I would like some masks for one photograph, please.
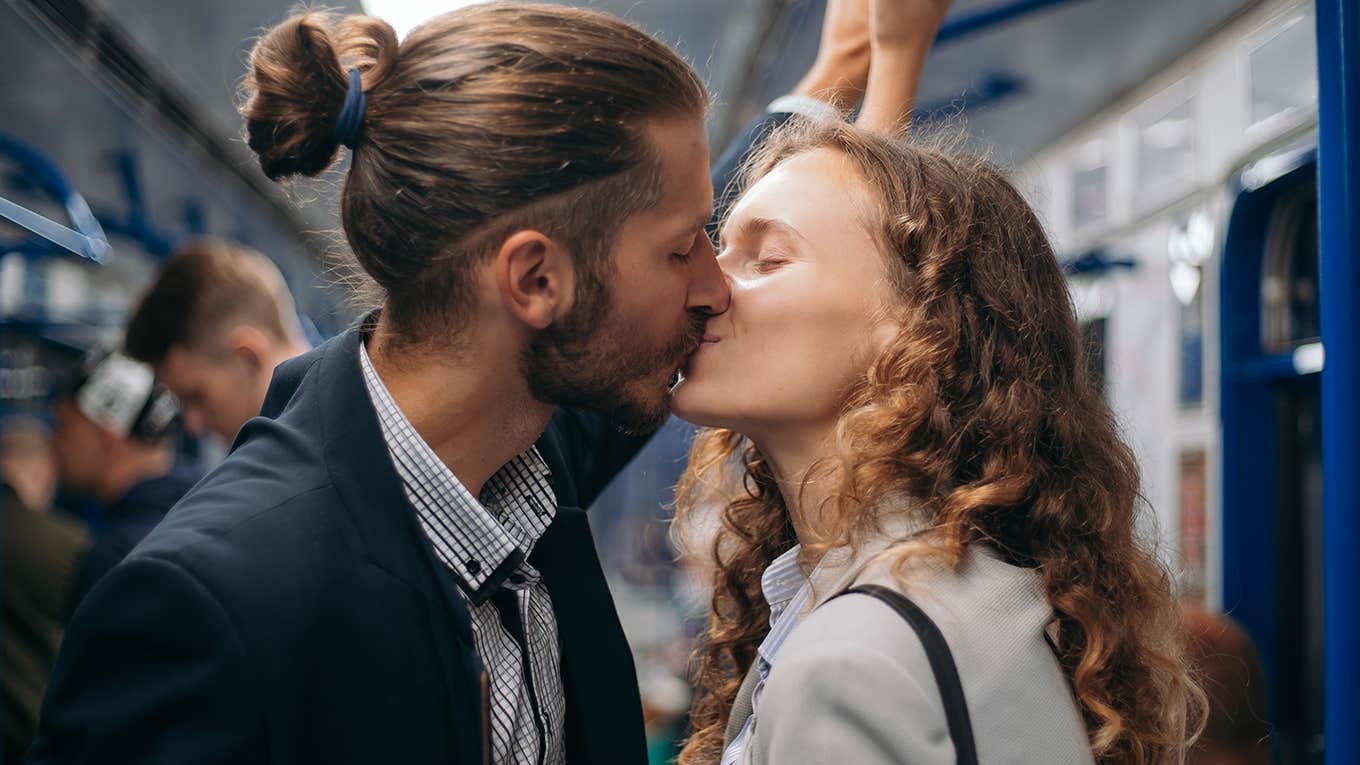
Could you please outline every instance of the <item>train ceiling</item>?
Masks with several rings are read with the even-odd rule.
[[[919,102],[928,108],[963,106],[962,123],[1003,162],[1018,163],[1163,67],[1257,0],[955,0],[949,21],[967,20],[997,9],[1025,10],[1002,24],[940,43],[927,64]],[[216,154],[245,174],[259,175],[239,137],[242,129],[235,108],[237,87],[251,40],[294,7],[292,0],[42,0],[8,0],[53,15],[81,11],[99,19],[143,67],[144,76],[155,80],[207,140],[218,142]],[[747,117],[790,86],[806,68],[816,50],[823,0],[591,0],[577,3],[618,13],[675,45],[694,62],[711,85],[717,105],[711,126],[718,146]],[[304,225],[331,226],[334,188],[323,184],[299,216]],[[441,0],[365,0],[377,12],[415,3],[438,8]],[[27,82],[31,88],[52,88],[35,68]],[[358,0],[326,4],[341,11],[362,10]]]

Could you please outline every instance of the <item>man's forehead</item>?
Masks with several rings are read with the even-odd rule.
[[[191,377],[203,362],[201,356],[192,350],[179,345],[173,345],[168,349],[164,358],[155,367],[156,376],[164,383],[172,387],[186,382],[186,378]]]
[[[668,208],[667,213],[692,212],[699,208],[711,209],[713,198],[706,133],[702,121],[686,119],[672,119],[653,122],[650,127],[651,137],[660,159],[663,206]]]
[[[666,201],[662,205],[668,208],[667,213],[668,217],[682,221],[686,227],[694,228],[707,226],[713,214],[715,195],[706,163],[697,167],[697,172],[692,170],[687,177],[673,177],[668,179]]]
[[[702,119],[687,117],[668,117],[657,119],[652,119],[647,122],[645,130],[653,146],[663,157],[686,158],[701,156],[707,161],[708,151],[708,142],[706,129]]]
[[[711,185],[705,177],[702,185],[680,182],[668,183],[658,204],[642,214],[639,223],[654,228],[653,233],[667,236],[693,232],[708,225],[712,216],[714,198]]]

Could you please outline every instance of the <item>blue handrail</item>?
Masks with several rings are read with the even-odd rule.
[[[1319,266],[1321,330],[1327,360],[1322,373],[1322,440],[1324,528],[1325,713],[1326,762],[1333,765],[1360,763],[1360,652],[1360,536],[1360,377],[1360,223],[1356,222],[1360,204],[1360,38],[1360,5],[1353,0],[1316,0],[1319,101]]]
[[[1078,0],[1017,0],[1017,1],[982,10],[960,15],[946,20],[937,34],[936,43],[944,43],[994,28],[1010,22],[1018,18],[1050,7],[1073,2]]]
[[[1097,248],[1079,254],[1060,261],[1060,265],[1064,273],[1069,276],[1101,276],[1117,269],[1125,271],[1135,270],[1138,266],[1138,261],[1130,257],[1112,257],[1104,248]]]
[[[971,112],[1025,92],[1027,86],[1025,80],[1019,76],[1003,72],[993,72],[982,78],[980,82],[963,90],[960,94],[950,100],[928,104],[918,107],[912,111],[912,122],[919,123],[938,118],[948,118],[966,111]]]

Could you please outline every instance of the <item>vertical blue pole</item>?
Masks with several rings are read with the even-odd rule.
[[[1326,763],[1333,765],[1360,763],[1360,147],[1360,3],[1355,0],[1316,0],[1319,98],[1319,141],[1318,180],[1320,219],[1320,275],[1322,335],[1326,357],[1322,378],[1322,430],[1324,520],[1325,730]]]

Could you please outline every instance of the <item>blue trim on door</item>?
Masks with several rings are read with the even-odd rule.
[[[1247,630],[1259,650],[1266,675],[1270,710],[1289,700],[1277,698],[1279,565],[1277,504],[1279,491],[1274,385],[1300,377],[1288,356],[1265,351],[1261,342],[1261,286],[1264,246],[1276,205],[1283,199],[1316,185],[1316,158],[1309,155],[1301,165],[1265,185],[1240,191],[1230,216],[1224,250],[1220,291],[1222,456],[1223,608]]]
[[[1322,443],[1323,483],[1326,762],[1334,765],[1360,763],[1360,627],[1360,478],[1360,336],[1360,224],[1356,219],[1360,208],[1360,4],[1353,0],[1316,0],[1316,12],[1319,85],[1319,265],[1321,328],[1326,358],[1322,378]]]

